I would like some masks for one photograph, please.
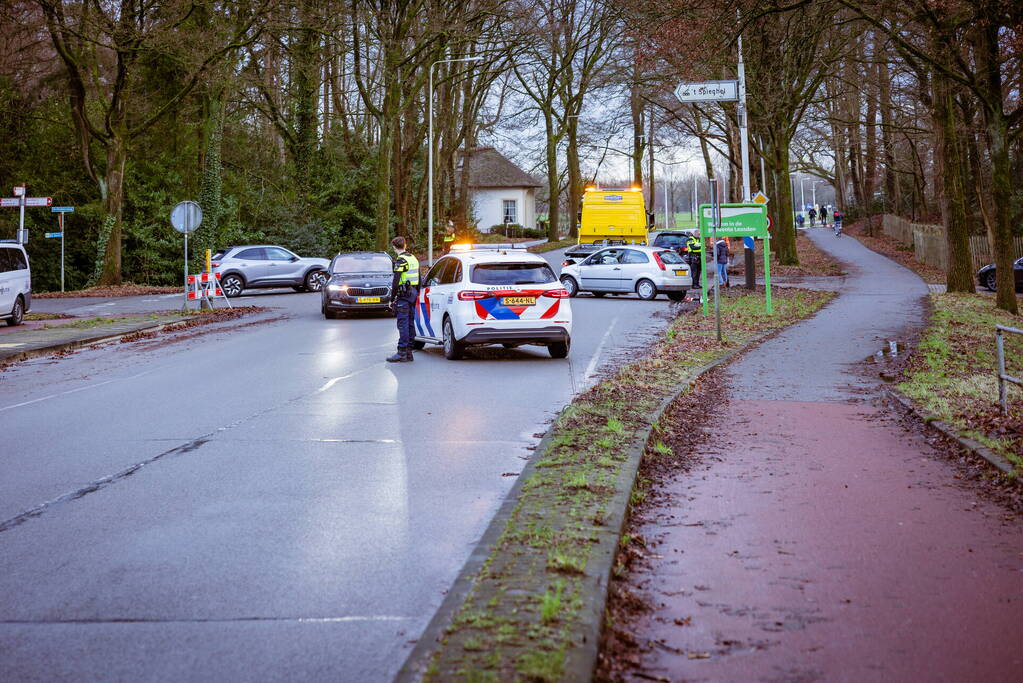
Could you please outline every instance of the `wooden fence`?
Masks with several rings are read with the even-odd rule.
[[[947,247],[944,228],[939,225],[916,224],[897,216],[886,214],[882,220],[882,231],[887,235],[913,248],[916,258],[920,261],[942,269],[947,268]],[[986,235],[970,235],[970,247],[974,270],[995,261]],[[1023,258],[1023,236],[1014,236],[1013,241],[1013,259]]]

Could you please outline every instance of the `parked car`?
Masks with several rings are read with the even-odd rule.
[[[564,261],[560,279],[570,296],[575,296],[581,291],[589,291],[595,295],[636,293],[643,300],[653,300],[660,293],[665,293],[672,301],[682,301],[693,284],[689,265],[674,251],[660,247],[628,245],[628,246],[604,248],[579,262],[569,259]]]
[[[0,243],[0,318],[5,319],[8,326],[14,326],[22,324],[25,313],[30,312],[31,302],[31,274],[28,257],[22,245],[15,243]]]
[[[456,245],[449,254],[438,260],[421,281],[415,317],[416,332],[413,348],[421,349],[428,343],[442,344],[446,359],[460,359],[468,346],[500,344],[509,349],[522,345],[546,346],[552,358],[565,358],[569,353],[571,341],[572,313],[567,291],[561,286],[553,270],[542,257],[508,245]]]
[[[392,299],[391,287],[393,275],[393,261],[385,252],[354,252],[337,254],[332,260],[329,266],[326,284],[322,289],[321,296],[322,302],[321,309],[324,316],[329,319],[337,318],[340,313],[358,310],[376,310],[387,309]]]
[[[227,297],[238,297],[245,289],[291,287],[297,291],[308,291],[317,292],[321,290],[330,261],[323,258],[303,258],[282,247],[273,245],[245,245],[230,247],[217,251],[212,258],[212,270],[221,275],[221,287]]]
[[[690,236],[694,236],[698,237],[698,230],[694,229],[681,229],[679,230],[664,230],[651,234],[651,246],[671,249],[681,254]]]
[[[989,264],[981,268],[977,274],[979,284],[991,291],[996,291],[996,272],[994,264]],[[1023,291],[1023,257],[1014,262],[1013,268],[1015,279],[1015,287],[1016,291]]]

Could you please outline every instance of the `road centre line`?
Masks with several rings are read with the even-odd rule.
[[[339,382],[348,379],[379,366],[381,364],[375,364],[342,376],[336,377],[330,380],[317,390],[317,393],[322,393],[327,391]]]
[[[154,370],[147,370],[145,371],[128,377],[111,379],[81,387],[53,394],[11,405],[0,407],[0,412],[2,412],[13,409],[60,397],[89,389],[100,387],[114,382],[132,380],[152,372]]]
[[[388,622],[409,621],[420,617],[381,615],[369,616],[321,617],[262,617],[258,616],[227,618],[160,619],[156,618],[124,618],[90,619],[36,620],[0,620],[0,625],[52,625],[75,624],[85,625],[92,624],[145,623],[155,624],[214,623],[258,622],[294,622],[317,623],[378,622]]]

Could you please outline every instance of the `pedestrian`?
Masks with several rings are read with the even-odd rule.
[[[396,315],[399,336],[396,353],[385,359],[389,362],[408,362],[413,361],[412,345],[415,333],[415,323],[414,312],[418,296],[419,274],[419,263],[417,258],[406,250],[406,241],[404,237],[398,236],[391,240],[391,244],[398,256],[394,261],[393,270],[392,289],[393,297],[391,305]]]
[[[687,261],[689,265],[694,288],[698,288],[702,287],[701,279],[702,273],[702,242],[700,238],[693,235],[689,235],[684,246]]]
[[[456,238],[454,222],[449,219],[447,222],[446,231],[443,240],[443,253],[447,253],[450,252],[451,248],[455,241]]]
[[[828,227],[828,211],[826,205],[820,205],[819,215],[821,222],[822,227]]]
[[[817,212],[812,205],[808,212],[809,219],[811,228],[815,227],[815,220],[817,216]]]
[[[718,281],[720,286],[728,287],[728,275],[727,271],[729,260],[731,256],[731,252],[726,239],[722,237],[715,243],[715,259],[717,266]]]
[[[805,218],[802,213],[798,213],[796,217],[796,221],[799,229],[802,229],[804,226]]]

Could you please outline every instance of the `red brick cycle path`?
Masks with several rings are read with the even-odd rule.
[[[904,428],[881,399],[880,381],[859,370],[863,360],[890,339],[899,339],[923,318],[919,302],[926,288],[915,276],[850,240],[828,240],[818,233],[814,240],[853,266],[838,298],[813,319],[793,327],[742,357],[722,374],[719,401],[703,417],[699,431],[682,439],[692,442],[695,465],[687,472],[673,471],[656,482],[651,493],[659,503],[646,509],[633,527],[647,544],[625,585],[653,608],[614,628],[620,637],[600,677],[630,680],[713,681],[1023,681],[1023,535],[1017,517],[957,478],[955,469],[916,431]],[[620,642],[635,640],[632,651]]]

